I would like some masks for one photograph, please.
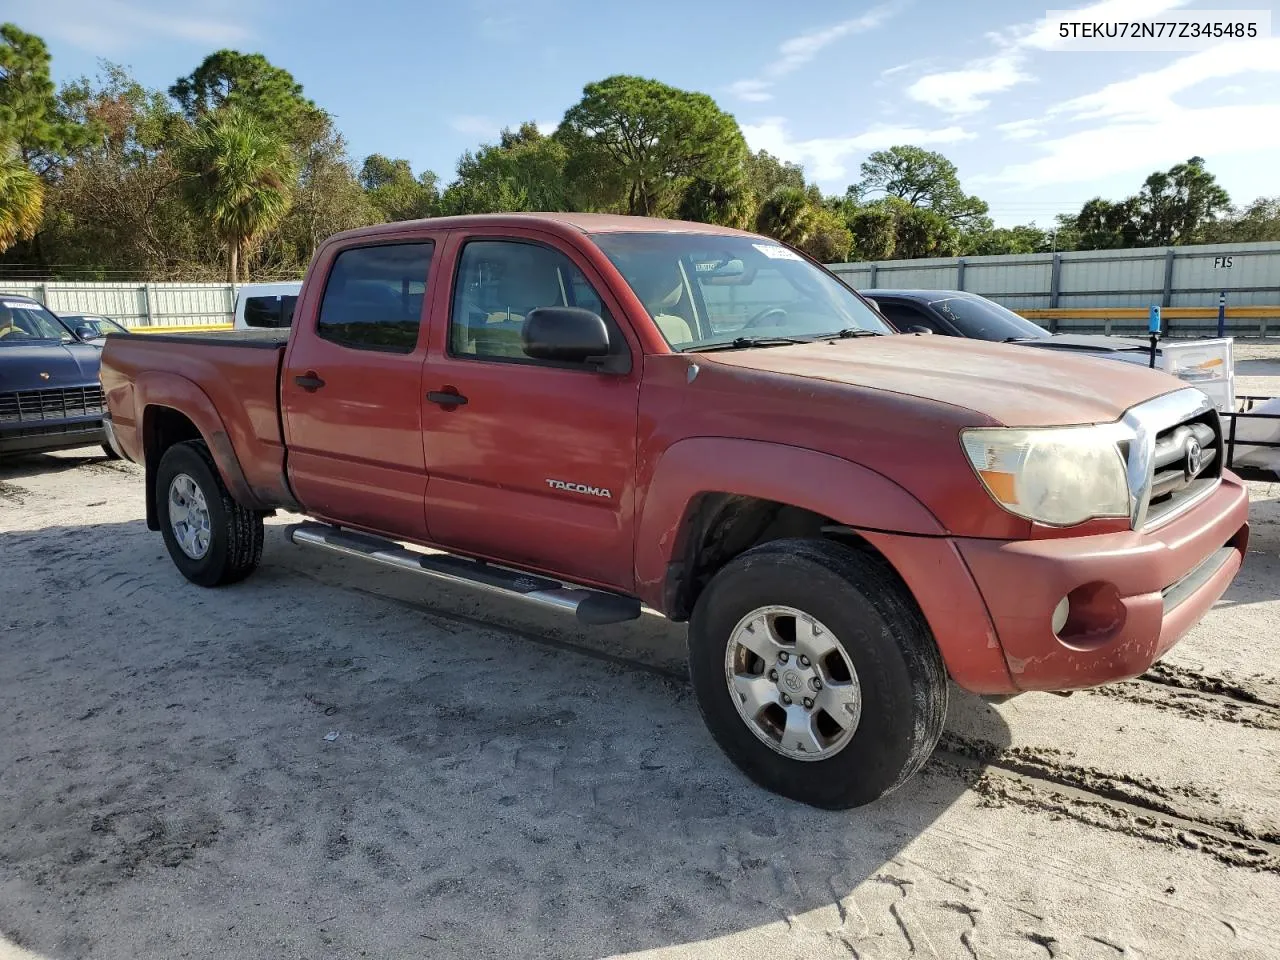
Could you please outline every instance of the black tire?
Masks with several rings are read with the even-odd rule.
[[[116,460],[120,459],[119,455],[113,450],[109,444],[105,443],[101,445],[101,447],[105,456],[108,460]]]
[[[259,565],[264,545],[264,528],[261,514],[236,502],[229,494],[204,441],[187,441],[170,447],[163,455],[157,468],[155,494],[157,512],[166,547],[173,562],[187,579],[201,586],[214,587],[236,583],[248,576]],[[179,545],[169,520],[168,499],[171,482],[179,474],[189,475],[203,495],[209,512],[210,541],[207,551],[199,560],[188,556]]]
[[[699,706],[710,732],[731,760],[756,783],[780,795],[823,809],[845,809],[867,804],[896,789],[919,770],[932,752],[942,731],[947,707],[947,675],[933,637],[914,600],[889,565],[881,557],[824,540],[786,539],[765,543],[739,555],[716,574],[697,601],[690,622],[690,673]],[[790,606],[818,619],[831,630],[855,667],[863,700],[857,727],[844,747],[826,759],[802,760],[785,756],[762,741],[738,712],[726,680],[726,651],[734,628],[748,613],[767,605]]]

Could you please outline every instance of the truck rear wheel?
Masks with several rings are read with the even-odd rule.
[[[157,469],[155,494],[162,535],[171,558],[182,574],[193,583],[208,587],[227,585],[244,579],[259,565],[263,549],[264,533],[262,515],[236,502],[229,493],[205,444],[201,440],[174,444],[163,455]]]
[[[937,742],[945,720],[947,697],[945,669],[926,623],[905,587],[881,558],[822,540],[785,539],[765,543],[741,554],[717,573],[698,599],[690,621],[690,673],[701,711],[714,738],[734,763],[759,784],[786,797],[821,808],[844,809],[869,803],[899,787],[924,764]]]

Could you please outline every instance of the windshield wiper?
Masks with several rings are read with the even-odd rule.
[[[828,340],[838,338],[844,339],[851,338],[879,336],[885,335],[878,331],[868,330],[860,328],[845,328],[829,334],[822,335],[816,339]]]
[[[719,342],[689,348],[684,352],[705,352],[734,349],[745,349],[757,347],[767,347],[808,343],[812,340],[784,337],[739,337],[731,341]]]

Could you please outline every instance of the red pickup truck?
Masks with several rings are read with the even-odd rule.
[[[688,620],[691,678],[709,730],[734,762],[766,788],[819,807],[842,808],[867,803],[902,784],[928,757],[944,724],[948,680],[981,695],[1081,688],[1139,674],[1174,644],[1226,590],[1247,552],[1247,490],[1222,464],[1222,428],[1205,395],[1160,372],[1012,346],[894,333],[871,304],[801,253],[760,236],[701,224],[585,214],[486,215],[388,224],[333,236],[314,255],[289,331],[107,337],[102,366],[112,444],[145,469],[147,520],[187,579],[208,587],[240,581],[260,563],[264,517],[279,508],[313,518],[287,529],[292,541],[573,612],[588,624],[638,618],[643,604],[677,621]]]

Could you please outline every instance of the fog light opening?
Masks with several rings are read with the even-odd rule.
[[[1062,624],[1056,631],[1058,641],[1069,648],[1079,650],[1095,650],[1114,639],[1123,628],[1128,613],[1114,583],[1093,582],[1078,587],[1068,593],[1055,609],[1053,620],[1055,627]]]
[[[1067,623],[1070,611],[1070,602],[1068,596],[1064,596],[1059,602],[1053,611],[1051,624],[1053,633],[1059,635]]]

